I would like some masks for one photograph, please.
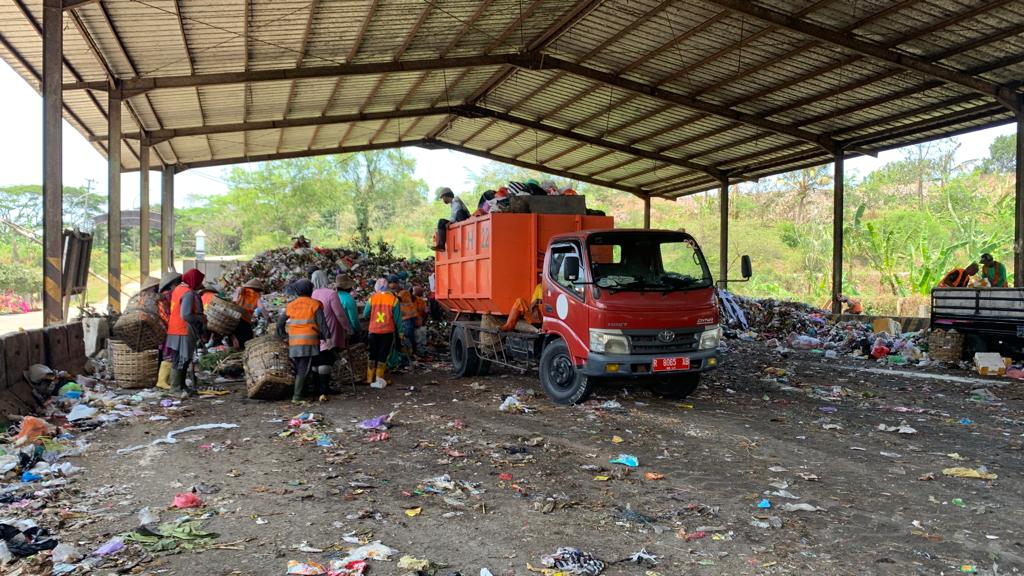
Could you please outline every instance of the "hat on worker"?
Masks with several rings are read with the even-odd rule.
[[[220,292],[220,288],[215,282],[211,281],[206,281],[203,285],[201,289],[202,292]]]
[[[182,279],[182,274],[175,272],[168,272],[163,274],[160,280],[158,288],[159,291],[163,291],[167,289],[174,283]]]
[[[438,199],[442,199],[446,196],[453,196],[454,198],[454,194],[449,187],[441,187],[437,189],[436,195]]]
[[[388,283],[397,283],[400,281],[400,277],[396,274],[391,274],[387,279]]]
[[[160,286],[160,280],[153,277],[147,276],[143,278],[140,287],[140,292],[143,291],[156,288]]]
[[[252,279],[244,283],[242,287],[264,292],[265,290],[263,283],[258,279]]]
[[[355,283],[352,278],[346,275],[339,275],[336,279],[336,288],[339,290],[351,290],[355,287]]]

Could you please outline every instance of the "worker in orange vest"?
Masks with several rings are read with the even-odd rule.
[[[158,310],[161,322],[166,331],[169,322],[170,312],[170,301],[173,290],[180,284],[182,277],[181,273],[173,272],[168,272],[161,277],[159,285],[157,289],[159,297]]]
[[[292,402],[302,402],[306,382],[310,375],[313,361],[320,352],[321,340],[329,339],[331,334],[324,316],[322,304],[311,297],[313,292],[313,284],[308,280],[302,279],[294,282],[291,286],[297,297],[287,304],[283,314],[279,316],[277,323],[277,335],[288,338],[289,354],[295,369],[295,378]]]
[[[399,298],[389,289],[389,281],[381,277],[376,282],[374,287],[375,291],[366,304],[364,311],[364,317],[369,319],[369,324],[367,345],[368,353],[367,376],[367,383],[372,384],[377,380],[383,380],[386,372],[389,357],[396,344],[396,338],[402,318]],[[392,277],[393,284],[397,286],[397,277]]]
[[[963,288],[971,285],[971,277],[977,274],[979,270],[978,264],[972,262],[966,267],[962,269],[958,268],[952,270],[945,275],[938,285],[939,288]]]
[[[418,313],[417,306],[417,299],[412,290],[407,288],[399,290],[398,295],[400,304],[401,324],[401,332],[409,351],[414,358],[417,354],[415,342],[415,332],[417,324]]]
[[[515,300],[504,325],[501,327],[501,331],[508,332],[515,330],[520,319],[536,327],[543,323],[542,305],[543,295],[542,272],[538,272],[538,282],[533,291],[529,304],[522,297]]]
[[[165,344],[167,354],[172,363],[170,378],[170,393],[178,395],[186,395],[191,392],[186,385],[186,374],[192,362],[196,349],[198,340],[205,327],[205,320],[202,301],[196,290],[203,285],[204,274],[197,269],[190,269],[182,276],[181,283],[176,286],[171,294],[167,333]]]
[[[242,314],[234,334],[239,347],[244,348],[246,342],[252,339],[254,335],[253,322],[255,313],[258,308],[263,317],[267,317],[266,307],[262,300],[262,295],[266,290],[259,279],[253,279],[246,282],[238,291],[233,302],[242,308]]]
[[[845,314],[856,315],[863,314],[864,310],[861,302],[846,295],[841,295],[838,300],[841,304],[845,304],[846,306]]]

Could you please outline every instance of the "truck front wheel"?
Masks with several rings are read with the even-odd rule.
[[[465,329],[459,325],[453,328],[450,343],[450,348],[453,374],[457,377],[471,377],[477,375],[480,367],[480,359],[477,353],[476,348],[469,345],[468,336]]]
[[[681,400],[687,397],[695,391],[700,384],[701,374],[695,373],[668,378],[670,377],[659,379],[653,382],[651,386],[653,391],[660,396],[668,399],[677,400]]]
[[[582,402],[590,395],[593,385],[589,379],[577,369],[566,343],[560,339],[544,347],[540,360],[539,373],[542,386],[549,397],[555,404],[572,405]]]

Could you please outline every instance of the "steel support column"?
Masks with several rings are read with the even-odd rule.
[[[43,262],[44,284],[43,299],[44,325],[60,324],[64,318],[62,299],[63,278],[62,273],[63,224],[62,215],[62,82],[63,0],[43,0],[43,57],[42,68],[43,122]]]
[[[108,93],[108,133],[109,137],[108,154],[108,300],[108,307],[119,313],[121,309],[121,241],[122,237],[121,220],[121,133],[122,133],[120,92],[112,88]]]
[[[727,178],[722,180],[719,193],[720,203],[720,221],[719,286],[724,289],[727,288],[728,270],[728,262],[729,252],[728,248],[729,238],[729,183]]]
[[[840,314],[842,310],[842,304],[839,299],[843,291],[842,271],[843,267],[843,248],[844,242],[843,235],[844,213],[844,157],[843,152],[840,148],[836,153],[834,165],[834,175],[833,222],[833,257],[832,280],[832,314]]]
[[[1024,287],[1024,95],[1018,96],[1016,114],[1016,146],[1015,179],[1015,224],[1014,247],[1014,287]]]
[[[162,181],[160,215],[161,225],[160,235],[161,255],[161,274],[174,269],[173,237],[174,233],[174,168],[170,166],[165,166],[162,172]]]
[[[651,197],[646,195],[643,199],[644,212],[643,213],[643,226],[646,230],[651,228]]]
[[[149,168],[150,146],[144,143],[140,147],[140,226],[139,230],[140,238],[139,242],[140,274],[143,279],[150,274],[150,207]]]

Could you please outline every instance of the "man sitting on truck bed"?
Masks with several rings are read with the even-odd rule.
[[[976,263],[971,263],[965,268],[961,268],[953,269],[945,275],[938,285],[939,288],[963,288],[971,285],[971,277],[978,273],[978,267]]]
[[[980,259],[982,264],[981,273],[981,277],[988,281],[990,287],[995,287],[999,288],[1008,286],[1006,269],[1005,265],[997,261],[996,262],[990,253],[983,253]]]
[[[451,207],[451,215],[450,219],[442,219],[438,220],[434,251],[444,251],[446,244],[447,228],[449,224],[456,223],[470,218],[470,213],[461,199],[455,196],[451,189],[447,187],[443,187],[438,190],[438,198]]]

